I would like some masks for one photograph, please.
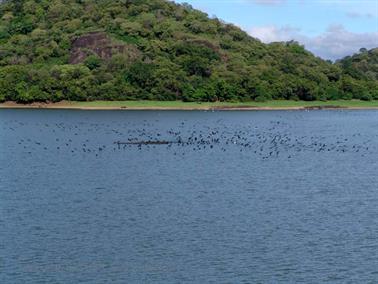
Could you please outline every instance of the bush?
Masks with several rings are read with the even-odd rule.
[[[101,67],[102,61],[98,56],[92,55],[88,57],[87,57],[84,62],[84,65],[90,69],[91,70],[97,69],[97,68]]]
[[[373,100],[373,98],[372,94],[368,93],[370,92],[364,91],[361,95],[360,99],[365,101],[369,101]]]
[[[264,102],[268,101],[268,98],[267,97],[263,95],[260,95],[256,97],[255,100],[257,102]]]

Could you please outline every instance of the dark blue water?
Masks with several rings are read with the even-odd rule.
[[[24,110],[0,110],[0,283],[274,283],[278,282],[331,283],[374,283],[378,278],[378,111],[212,112],[119,112]],[[118,145],[113,142],[158,141],[175,142],[165,145]]]

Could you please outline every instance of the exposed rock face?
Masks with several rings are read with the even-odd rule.
[[[140,53],[138,49],[134,46],[125,44],[116,44],[112,43],[111,39],[104,33],[100,32],[90,33],[79,37],[73,40],[70,55],[69,64],[77,64],[81,63],[89,56],[94,54],[101,58],[105,60],[110,59],[113,55],[122,53],[128,55],[130,59],[134,59],[138,57]]]

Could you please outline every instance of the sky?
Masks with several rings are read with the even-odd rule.
[[[184,0],[176,0],[177,3],[189,3],[194,7],[207,13],[211,16],[215,16],[227,22],[232,23],[240,27],[251,35],[267,43],[271,42],[295,40],[299,42],[315,54],[325,59],[335,60],[358,52],[361,47],[369,49],[378,46],[378,0]]]

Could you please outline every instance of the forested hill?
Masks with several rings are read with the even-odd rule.
[[[218,19],[211,19],[204,13],[187,6],[160,0],[4,0],[0,5],[0,101],[10,100],[21,102],[73,100],[133,100],[137,99],[203,101],[241,101],[277,99],[325,100],[330,99],[378,99],[378,87],[376,63],[377,53],[373,49],[371,57],[364,53],[334,64],[316,57],[296,42],[264,44],[233,25],[225,23]],[[369,63],[372,57],[371,69]]]
[[[345,74],[347,74],[357,79],[368,80],[378,80],[378,47],[370,50],[366,50],[365,48],[361,48],[360,53],[356,54],[352,56],[349,56],[337,62],[343,69]]]

